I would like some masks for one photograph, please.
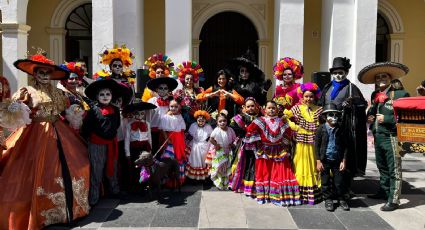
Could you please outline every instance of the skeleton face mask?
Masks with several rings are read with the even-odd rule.
[[[51,72],[52,72],[50,68],[46,68],[42,67],[41,68],[37,68],[37,69],[34,76],[37,81],[38,82],[42,84],[48,84],[50,80],[50,76]]]
[[[333,80],[337,81],[335,82],[340,82],[346,79],[346,77],[348,73],[344,70],[340,69],[335,69],[337,70],[332,71],[331,75]]]
[[[337,124],[339,118],[339,114],[335,112],[329,112],[326,116],[327,121],[331,124],[329,125],[333,125],[333,126]]]
[[[112,94],[110,89],[104,89],[100,90],[97,96],[97,98],[98,102],[102,104],[103,105],[107,105],[111,102],[112,98]]]
[[[123,72],[123,65],[121,61],[120,60],[116,60],[112,62],[111,66],[111,70],[113,74],[117,75],[121,75]]]

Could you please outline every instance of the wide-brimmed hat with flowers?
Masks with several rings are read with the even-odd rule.
[[[59,66],[55,65],[54,61],[53,61],[49,59],[44,55],[40,53],[37,53],[37,54],[30,56],[26,59],[20,59],[14,62],[14,66],[18,69],[28,74],[33,76],[36,69],[42,67],[51,69],[52,71],[50,74],[50,79],[53,80],[63,80],[68,78],[69,76],[69,71],[66,70],[59,67]]]
[[[195,83],[199,82],[199,80],[203,81],[204,79],[204,73],[202,68],[197,62],[191,61],[185,61],[177,66],[175,69],[175,71],[179,80],[183,85],[185,81],[185,76],[188,75],[188,74],[193,76],[193,82]]]
[[[154,54],[147,59],[144,64],[148,67],[149,71],[149,74],[148,74],[150,78],[155,78],[156,74],[155,72],[157,68],[162,68],[164,71],[164,75],[168,77],[168,76],[174,72],[174,64],[171,59],[167,56],[162,54],[163,53],[157,53],[159,54]]]
[[[400,63],[394,62],[378,62],[380,63],[375,63],[367,66],[362,69],[359,73],[358,76],[358,80],[363,83],[366,84],[374,84],[375,82],[375,76],[380,73],[386,73],[390,75],[391,75],[392,79],[397,79],[402,77],[406,75],[409,71],[408,67]]]
[[[289,57],[285,57],[278,60],[273,69],[274,73],[274,77],[279,80],[283,80],[283,74],[284,70],[288,69],[292,69],[293,77],[295,80],[300,79],[303,77],[304,71],[303,66],[301,62],[293,58]]]
[[[84,76],[85,72],[86,71],[82,68],[80,63],[74,62],[65,62],[65,63],[60,65],[59,67],[65,70],[70,72],[70,76],[71,75],[75,74],[78,78],[80,80],[82,80]]]

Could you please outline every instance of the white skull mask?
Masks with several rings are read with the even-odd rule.
[[[106,88],[107,89],[103,89],[98,92],[97,99],[99,103],[103,105],[107,105],[111,102],[112,98],[112,94],[111,90]]]
[[[337,70],[332,71],[331,76],[332,76],[332,80],[335,80],[336,82],[340,82],[346,79],[348,72],[344,70],[340,69],[335,69]]]

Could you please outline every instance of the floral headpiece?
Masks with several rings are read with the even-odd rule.
[[[301,62],[295,59],[288,57],[284,57],[279,60],[275,65],[273,69],[274,71],[274,77],[279,80],[283,80],[283,73],[285,69],[291,69],[293,73],[294,77],[294,79],[301,79],[303,76],[303,67]]]
[[[111,74],[109,74],[111,73],[107,71],[102,69],[102,70],[99,71],[94,74],[92,78],[94,79],[92,80],[97,80],[95,81],[100,80],[109,79]]]
[[[155,72],[157,68],[161,67],[164,71],[164,76],[169,76],[171,72],[174,72],[174,64],[171,59],[167,56],[162,54],[163,53],[159,53],[153,55],[146,60],[144,64],[149,67],[149,77],[151,78],[155,78],[156,74]]]
[[[74,73],[80,78],[78,79],[82,79],[85,73],[84,69],[81,68],[81,64],[80,63],[72,62],[65,62],[65,63],[60,65],[59,67],[68,71],[72,73]]]
[[[303,84],[302,84],[297,88],[297,92],[300,98],[302,98],[303,94],[307,91],[309,91],[313,93],[316,99],[318,99],[320,96],[320,89],[316,83],[308,82]]]
[[[100,63],[109,66],[114,59],[120,59],[122,62],[124,67],[128,67],[127,68],[133,64],[133,60],[135,57],[133,53],[125,46],[127,45],[123,45],[120,47],[116,44],[115,43],[114,48],[110,49],[106,49],[106,50],[99,54],[101,58],[101,59]]]
[[[196,120],[199,116],[203,116],[206,120],[209,120],[211,117],[209,113],[210,112],[208,112],[205,110],[198,110],[194,113],[194,117]]]
[[[196,62],[187,61],[180,64],[178,65],[175,70],[178,76],[178,78],[184,85],[185,77],[188,73],[189,74],[193,76],[193,80],[195,84],[196,83],[200,80],[203,81],[204,79],[204,75],[202,67]]]

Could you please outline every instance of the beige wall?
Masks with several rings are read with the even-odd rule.
[[[305,0],[304,26],[304,62],[303,60],[304,68],[304,82],[311,81],[311,73],[314,72],[320,71],[320,60],[321,38],[321,12],[322,0]]]
[[[144,51],[145,57],[148,57],[155,53],[165,53],[165,0],[144,0]]]
[[[425,60],[424,56],[425,52],[425,0],[411,0],[407,1],[403,0],[387,0],[391,5],[395,7],[403,22],[405,33],[403,59],[403,63],[409,67],[410,71],[408,75],[402,79],[404,86],[411,95],[416,95],[415,89],[423,79],[425,80]]]
[[[31,26],[31,30],[29,31],[28,42],[28,49],[31,54],[36,52],[30,47],[39,47],[48,52],[48,58],[50,53],[49,42],[49,36],[45,29],[50,26],[50,22],[55,9],[59,3],[59,0],[29,0],[27,12],[27,25]]]

